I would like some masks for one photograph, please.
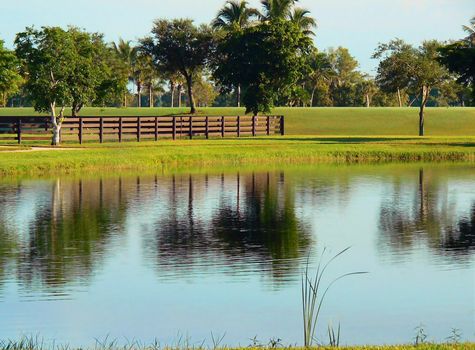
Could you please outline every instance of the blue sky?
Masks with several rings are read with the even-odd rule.
[[[320,23],[315,40],[319,49],[341,46],[347,46],[360,63],[360,69],[373,74],[376,64],[370,57],[378,43],[387,41],[397,36],[415,45],[426,39],[448,40],[463,37],[462,25],[467,24],[470,18],[475,15],[475,0],[300,0],[301,6],[310,10]],[[160,18],[190,17],[199,23],[209,22],[225,0],[44,0],[0,0],[0,38],[6,41],[7,46],[11,47],[16,33],[28,26],[58,25],[63,26],[73,24],[91,31],[97,31],[105,34],[107,40],[117,40],[120,36],[131,41],[146,35],[150,31],[153,19]],[[259,0],[249,0],[253,5],[258,6]]]

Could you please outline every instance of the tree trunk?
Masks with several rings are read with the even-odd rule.
[[[428,86],[423,85],[421,88],[421,102],[419,116],[419,136],[424,136],[424,111],[426,104],[428,100],[430,90]]]
[[[397,91],[397,95],[398,99],[399,107],[402,107],[402,103],[400,90],[398,87]]]
[[[141,94],[142,86],[140,82],[138,82],[137,85],[137,96],[138,98],[137,105],[140,109],[141,107]]]
[[[192,76],[190,75],[186,75],[186,79],[188,94],[190,106],[190,112],[191,114],[195,114],[196,112],[195,103],[193,95],[192,82]]]
[[[316,88],[314,87],[312,90],[312,92],[310,102],[310,107],[313,107],[314,105],[314,100]]]
[[[62,107],[58,116],[56,116],[55,107],[55,103],[50,104],[51,121],[53,126],[53,130],[52,141],[51,145],[55,146],[60,144],[60,135],[61,131],[62,123],[64,119],[64,111],[65,107]]]
[[[242,85],[238,84],[236,90],[236,101],[237,107],[240,107],[241,105],[241,86]]]
[[[178,107],[181,108],[182,104],[182,97],[183,91],[183,87],[180,83],[178,86]]]
[[[149,87],[149,106],[151,109],[154,105],[153,96],[153,91],[152,84],[150,84]]]
[[[370,99],[369,94],[367,94],[365,95],[366,103],[366,107],[369,108],[370,106]]]
[[[175,84],[172,80],[170,83],[171,100],[171,108],[175,107],[174,106],[174,102],[175,88]]]
[[[124,95],[124,108],[127,108],[127,92],[125,92]]]

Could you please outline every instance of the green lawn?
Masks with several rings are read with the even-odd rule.
[[[418,135],[418,108],[275,108],[272,113],[286,116],[286,133],[292,135]],[[475,108],[428,108],[426,115],[426,135],[431,136],[466,136],[475,135]],[[104,108],[84,108],[81,115],[155,115],[153,116],[185,113],[189,112],[187,108],[139,108]],[[234,108],[200,108],[198,113],[212,115],[235,115],[244,114],[244,109]],[[11,115],[30,115],[35,114],[31,108],[0,108],[0,116]]]
[[[427,134],[432,136],[421,138],[417,136],[417,108],[276,108],[274,114],[285,114],[287,135],[272,137],[180,140],[174,141],[168,140],[137,142],[130,141],[122,143],[112,142],[101,144],[95,142],[82,145],[75,143],[64,144],[60,149],[42,150],[35,149],[31,152],[9,152],[12,148],[5,147],[6,141],[0,147],[0,175],[36,175],[48,173],[62,173],[128,171],[146,171],[162,172],[197,169],[278,166],[327,162],[349,163],[360,162],[457,161],[475,162],[475,108],[429,109],[427,113]],[[153,115],[176,114],[188,109],[148,108],[108,109],[86,108],[82,115]],[[220,115],[238,115],[244,110],[233,108],[201,108],[200,113]],[[0,115],[32,115],[32,109],[0,109]],[[48,142],[25,143],[31,146],[47,146]],[[8,141],[13,148],[15,141]]]
[[[77,173],[129,171],[141,171],[166,172],[197,169],[255,167],[284,166],[327,162],[348,163],[364,162],[453,161],[475,162],[475,137],[429,137],[423,138],[411,137],[337,137],[288,136],[284,137],[267,137],[230,139],[159,141],[113,143],[78,145],[70,145],[57,149],[37,150],[30,152],[1,152],[0,161],[0,175],[34,175],[52,173]]]

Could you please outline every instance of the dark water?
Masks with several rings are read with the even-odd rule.
[[[327,281],[341,273],[362,270],[370,274],[340,280],[330,292],[323,309],[317,338],[326,343],[326,324],[342,325],[342,342],[347,344],[411,342],[415,334],[414,328],[422,324],[430,340],[443,341],[457,327],[465,340],[475,340],[475,169],[473,165],[443,165],[324,166],[280,171],[182,175],[0,181],[0,339],[39,334],[47,341],[67,342],[74,345],[92,345],[95,338],[150,342],[155,338],[168,345],[186,341],[192,344],[211,343],[211,332],[229,345],[249,345],[255,336],[264,344],[272,338],[281,338],[284,344],[302,343],[300,279],[308,257],[313,270],[323,249],[328,248],[329,256],[348,246],[353,247],[330,267]]]

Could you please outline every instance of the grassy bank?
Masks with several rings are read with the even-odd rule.
[[[325,137],[290,136],[232,139],[196,140],[179,140],[175,141],[111,143],[64,146],[58,149],[43,149],[31,151],[2,151],[0,158],[0,175],[31,175],[77,173],[83,172],[136,171],[146,170],[158,172],[169,172],[182,169],[222,167],[261,166],[267,165],[278,166],[327,162],[346,163],[370,162],[451,161],[475,162],[475,137],[428,137],[422,138],[400,137]]]
[[[401,135],[418,135],[418,108],[275,108],[272,113],[286,116],[286,132],[291,135]],[[426,132],[428,136],[464,136],[475,135],[475,108],[427,108],[426,117]],[[155,116],[184,113],[188,112],[188,108],[126,108],[84,108],[81,114],[87,116],[110,115],[114,116],[119,115],[151,115]],[[200,108],[198,112],[202,114],[215,115],[244,115],[244,109],[238,108]],[[32,108],[0,108],[0,116],[13,115],[21,115],[26,116],[35,114]]]
[[[97,344],[90,349],[95,350],[270,350],[274,349],[291,350],[332,350],[336,349],[345,350],[475,350],[475,343],[453,343],[439,344],[425,343],[417,345],[392,345],[370,346],[345,346],[335,347],[325,346],[302,348],[304,347],[291,347],[283,346],[273,347],[263,346],[253,347],[253,346],[237,348],[229,347],[214,347],[192,346],[162,346],[158,344],[151,346],[132,345],[118,346],[114,343],[108,344]],[[16,342],[11,341],[5,342],[0,342],[0,350],[61,350],[65,349],[72,350],[76,350],[74,347],[59,345],[54,345],[50,348],[41,342],[31,342],[28,340]],[[82,347],[77,350],[85,350],[89,349],[88,347]]]

